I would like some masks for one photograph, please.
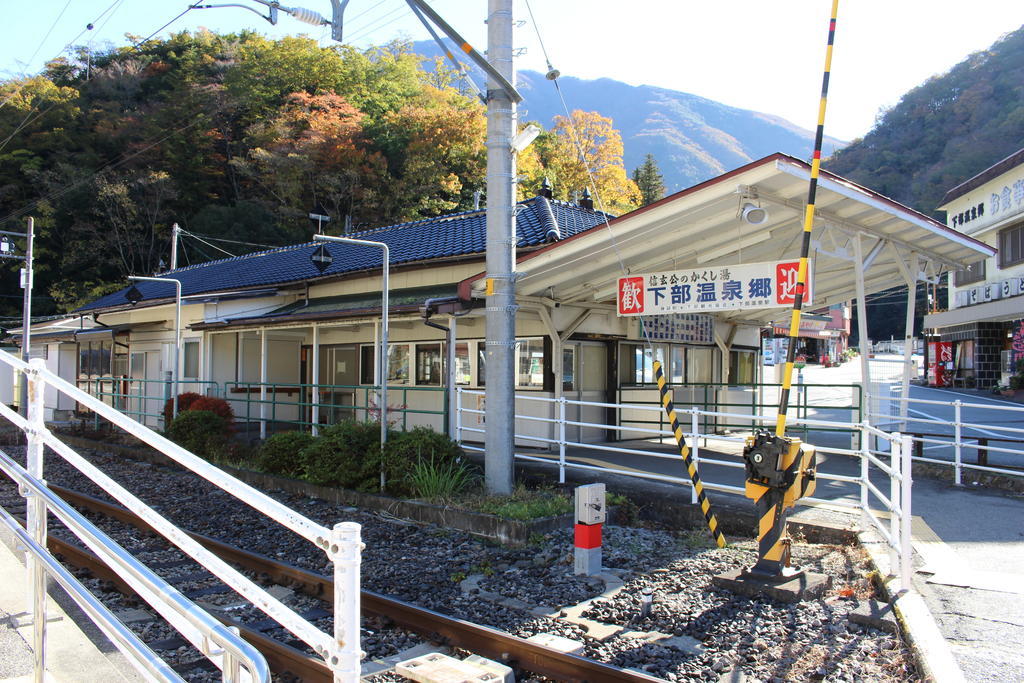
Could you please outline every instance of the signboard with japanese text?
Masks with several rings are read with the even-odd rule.
[[[709,344],[714,343],[713,330],[713,318],[707,315],[697,314],[669,314],[667,315],[655,315],[646,317],[641,320],[641,334],[653,341],[665,341],[685,343],[696,343]]]
[[[792,306],[797,288],[799,261],[770,262],[676,270],[659,273],[619,277],[617,291],[617,309],[620,316],[658,315],[673,313],[693,313],[740,309],[770,308],[784,306]],[[802,302],[805,307],[812,302],[813,290],[808,276],[807,291]]]

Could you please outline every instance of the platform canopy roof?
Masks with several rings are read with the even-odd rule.
[[[561,303],[614,304],[619,276],[797,259],[799,257],[811,165],[784,154],[774,154],[702,183],[535,252],[522,256],[518,261],[517,296],[537,297]],[[877,193],[823,170],[818,183],[811,252],[814,299],[805,311],[847,301],[856,297],[854,239],[860,236],[867,294],[906,284],[910,280],[935,282],[941,274],[991,256],[995,249]],[[785,318],[785,307],[715,312],[718,317],[741,324],[763,325]],[[743,207],[748,204],[768,210],[767,220],[755,226],[742,218]],[[463,284],[476,296],[483,296],[485,275],[480,275]]]

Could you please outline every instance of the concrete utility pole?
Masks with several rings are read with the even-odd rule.
[[[178,243],[180,232],[180,226],[175,222],[172,226],[172,239],[170,263],[170,270],[177,270],[178,254]]]
[[[513,216],[515,165],[511,144],[516,131],[516,104],[508,92],[494,78],[489,78],[487,89],[488,122],[487,127],[487,191],[486,226],[487,252],[486,256],[487,284],[486,330],[485,483],[490,494],[512,494],[514,480],[513,450],[514,446],[515,380],[514,354],[515,340],[515,220]],[[512,16],[512,0],[488,0],[488,60],[509,83],[515,84],[512,56],[513,21]]]

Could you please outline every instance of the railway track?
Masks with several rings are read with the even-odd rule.
[[[496,629],[455,618],[371,591],[362,590],[361,598],[363,616],[372,618],[396,628],[412,632],[429,641],[471,652],[537,675],[557,680],[598,683],[614,681],[637,682],[662,680],[649,675],[551,649]],[[209,536],[192,533],[192,537],[224,560],[312,598],[324,601],[323,607],[329,611],[334,589],[331,578],[266,556],[246,551]],[[236,619],[218,616],[224,623],[237,628],[242,636],[262,652],[274,673],[288,673],[305,681],[332,681],[332,673],[321,659],[266,634],[274,626],[267,620],[248,624]],[[61,555],[67,563],[89,571],[97,578],[108,581],[124,593],[131,589],[93,554],[77,545],[51,535],[48,541],[51,552]],[[56,493],[77,508],[155,534],[145,522],[126,509],[67,488],[50,486]]]

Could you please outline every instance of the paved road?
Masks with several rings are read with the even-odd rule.
[[[1024,497],[984,490],[980,486],[956,487],[950,483],[918,477],[914,483],[913,506],[914,586],[923,597],[968,681],[1024,681],[1024,660],[1021,655],[1024,638]],[[656,450],[660,457],[571,448],[566,456],[570,462],[685,478],[685,471],[672,443],[630,442],[616,445]],[[1005,434],[999,427],[1024,427],[1024,412],[1008,412],[1003,408],[1024,408],[974,392],[955,392],[913,386],[910,397],[947,402],[959,399],[977,405],[963,409],[962,420],[986,425],[972,429],[974,435]],[[827,474],[858,476],[860,464],[849,456],[827,454],[820,457],[817,496],[838,505],[857,503],[860,488],[854,484],[827,480]],[[701,477],[711,484],[742,486],[741,445],[737,442],[707,442],[703,457],[718,459],[733,466],[702,462]],[[817,389],[806,417],[850,421],[851,411],[819,406],[850,405],[851,390],[835,386],[830,389]],[[928,430],[952,434],[953,407],[934,404],[914,404],[907,431],[926,424]],[[860,363],[848,363],[838,368],[808,367],[804,373],[804,382],[837,385],[860,382]],[[834,432],[811,432],[808,442],[848,449],[850,435]],[[893,359],[881,358],[871,367],[874,379],[894,370]],[[952,458],[951,447],[927,448],[926,457]],[[890,490],[884,473],[872,470],[871,479],[884,493]],[[1022,465],[1020,456],[992,456],[989,462]],[[726,497],[737,503],[744,499],[714,492],[712,499]],[[877,500],[870,501],[875,510],[881,507]],[[937,424],[928,424],[920,420],[935,420]]]

